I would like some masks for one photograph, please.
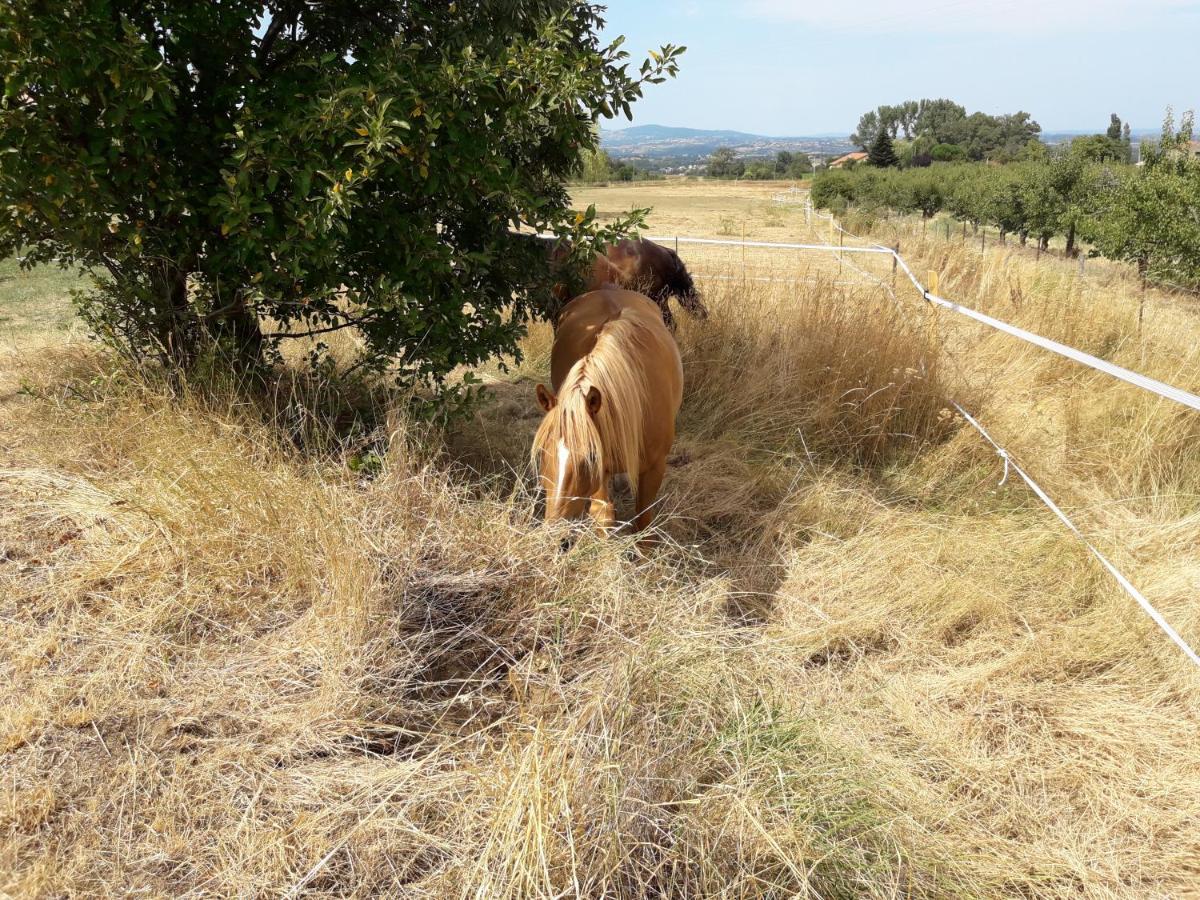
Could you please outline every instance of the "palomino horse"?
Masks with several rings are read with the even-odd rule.
[[[610,493],[610,479],[619,474],[626,474],[636,498],[635,531],[647,529],[654,517],[654,504],[665,473],[667,456],[675,436],[675,420],[682,398],[683,375],[679,350],[652,302],[643,295],[619,289],[604,289],[579,296],[564,307],[554,341],[551,362],[551,391],[539,383],[536,398],[546,414],[534,438],[531,455],[546,492],[546,521],[581,517],[587,510],[603,530],[615,526],[615,515]]]
[[[649,297],[659,306],[664,323],[674,329],[674,319],[668,300],[673,294],[685,310],[694,317],[704,319],[708,313],[685,266],[675,251],[645,239],[626,239],[605,247],[603,254],[596,255],[584,278],[583,291],[592,291],[611,286],[639,292]],[[549,249],[552,269],[560,268],[570,248],[556,244]],[[572,294],[570,287],[564,283],[555,284],[553,292],[556,299],[563,304]]]

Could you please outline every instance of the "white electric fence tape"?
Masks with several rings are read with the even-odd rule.
[[[872,253],[890,255],[925,299],[938,306],[956,312],[992,328],[1055,353],[1200,412],[1200,397],[1182,389],[1105,361],[1079,350],[1036,334],[930,293],[915,275],[900,254],[893,249],[877,245],[866,247],[850,247],[826,244],[789,243],[664,236],[653,236],[645,239],[666,243],[813,251],[836,253]],[[1200,657],[1129,580],[1085,538],[1083,534],[1045,492],[974,419],[958,403],[950,401],[960,414],[989,442],[1005,462],[1005,480],[1010,469],[1016,471],[1028,486],[1085,546],[1166,635],[1199,667]],[[830,221],[837,230],[857,240],[866,240],[842,227],[833,217],[818,212],[809,205],[808,209],[812,214]],[[865,275],[856,265],[851,267]]]
[[[973,426],[996,451],[1005,463],[1005,480],[1010,469],[1018,474],[1039,498],[1085,546],[1105,568],[1125,591],[1134,599],[1155,623],[1187,656],[1195,665],[1200,666],[1200,656],[1173,628],[1150,602],[1145,597],[1095,546],[1091,544],[1075,524],[1032,478],[1011,457],[1006,450],[997,443],[980,424],[955,401],[950,402],[968,423]]]
[[[665,243],[675,241],[681,244],[691,244],[817,251],[836,253],[870,253],[891,255],[910,280],[926,300],[1002,332],[1060,355],[1160,396],[1200,412],[1200,397],[1182,389],[1111,363],[1059,342],[1049,339],[930,293],[915,275],[901,256],[892,249],[880,246],[864,247],[845,247],[823,244],[786,243],[655,236],[647,239]]]

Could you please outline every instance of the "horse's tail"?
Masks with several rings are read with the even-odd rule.
[[[706,319],[709,313],[703,302],[690,274],[676,252],[667,247],[667,252],[670,256],[672,263],[671,271],[666,281],[667,290],[677,298],[682,306],[693,318]]]

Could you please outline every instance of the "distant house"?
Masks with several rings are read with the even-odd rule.
[[[868,158],[868,153],[864,152],[851,152],[840,157],[830,162],[828,168],[833,169],[837,169],[842,168],[851,163],[855,163]]]
[[[1200,140],[1191,140],[1178,146],[1174,146],[1167,150],[1166,154],[1167,158],[1178,159],[1181,154],[1189,159],[1196,160],[1200,160]],[[1144,159],[1139,159],[1136,166],[1144,166]],[[1139,147],[1139,156],[1142,155]]]

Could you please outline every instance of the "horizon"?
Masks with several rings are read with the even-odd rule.
[[[844,138],[848,140],[850,132],[811,132],[784,134],[773,134],[743,131],[738,129],[724,127],[712,128],[699,128],[689,125],[668,125],[658,122],[649,122],[631,123],[622,119],[621,127],[607,127],[602,120],[600,124],[601,132],[605,134],[615,134],[639,128],[662,128],[694,131],[704,133],[729,132],[753,137],[777,139],[808,138]],[[1047,127],[1042,126],[1041,135],[1077,135],[1082,136],[1104,132],[1104,128],[1090,129],[1075,129]],[[1143,128],[1130,124],[1131,134],[1135,136],[1158,135],[1161,127]]]
[[[625,0],[609,0],[605,36],[625,35],[631,62],[638,65],[649,49],[668,43],[687,46],[677,79],[646,87],[645,96],[634,105],[632,122],[620,117],[601,122],[607,132],[640,125],[738,131],[761,136],[848,136],[866,110],[911,99],[947,97],[975,112],[998,114],[1026,111],[1050,134],[1104,132],[1114,111],[1137,132],[1158,132],[1169,106],[1178,114],[1200,105],[1191,63],[1200,26],[1200,2],[1177,0],[1063,0],[1049,8],[1033,0],[921,0],[900,10],[884,0],[864,0],[846,9],[780,0],[753,0],[736,6],[711,0],[666,0],[651,7]]]

